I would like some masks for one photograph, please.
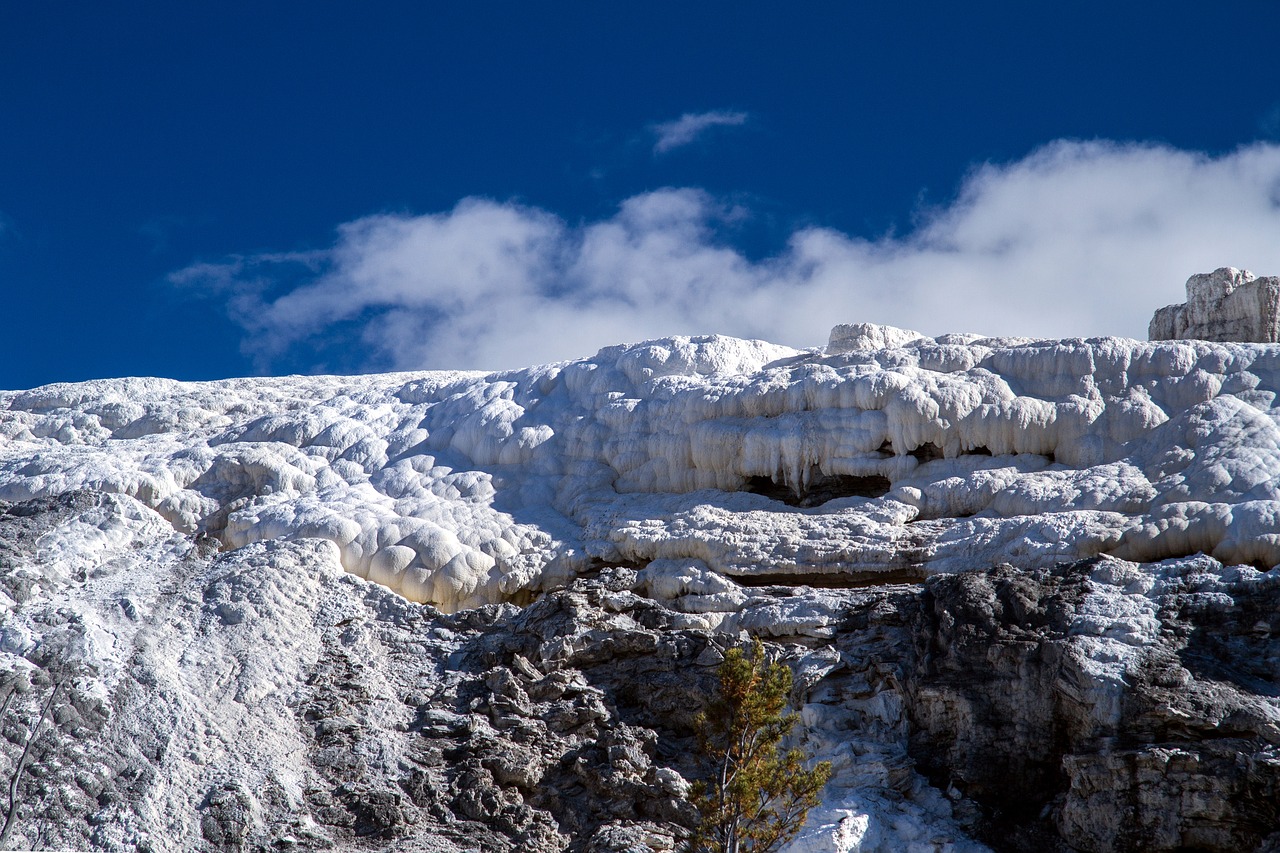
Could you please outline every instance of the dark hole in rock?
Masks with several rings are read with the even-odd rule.
[[[892,444],[889,440],[885,440],[877,450],[878,453],[883,457],[888,457],[894,455],[895,452]]]
[[[963,452],[963,455],[993,456],[991,452],[986,446],[978,446]]]
[[[923,583],[927,576],[922,567],[905,568],[874,571],[815,573],[797,573],[787,572],[747,575],[730,575],[730,579],[741,586],[754,588],[807,586],[812,588],[835,589],[849,589]]]
[[[819,506],[837,498],[850,497],[876,498],[884,495],[893,487],[889,479],[880,475],[864,476],[848,476],[842,475],[824,476],[814,473],[807,487],[799,493],[784,483],[779,483],[768,477],[758,476],[749,478],[744,490],[797,507],[807,508]]]
[[[922,464],[931,461],[943,458],[943,452],[937,445],[931,442],[926,442],[908,453]]]

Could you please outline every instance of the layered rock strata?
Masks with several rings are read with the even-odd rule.
[[[1280,277],[1255,277],[1251,272],[1227,267],[1205,274],[1193,275],[1186,283],[1187,302],[1180,304],[1167,306],[1156,311],[1149,326],[1149,340],[1196,339],[1200,340],[1273,343],[1280,342]]]

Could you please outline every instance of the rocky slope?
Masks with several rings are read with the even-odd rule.
[[[1004,566],[906,584],[836,590],[733,587],[735,631],[710,630],[687,611],[706,607],[697,593],[655,601],[634,569],[612,567],[524,607],[497,604],[448,616],[342,572],[333,546],[319,541],[264,543],[225,553],[137,530],[99,551],[103,565],[52,584],[33,550],[33,531],[53,540],[84,524],[101,530],[119,498],[82,494],[7,506],[0,518],[8,594],[23,599],[25,623],[9,622],[2,638],[8,664],[4,751],[9,775],[29,741],[31,756],[17,782],[12,841],[35,849],[541,851],[671,850],[693,817],[682,795],[701,769],[693,758],[692,719],[709,694],[722,653],[752,631],[770,637],[771,652],[794,667],[804,745],[838,768],[824,807],[816,811],[796,850],[1243,850],[1280,848],[1280,577],[1198,556],[1146,567],[1105,557],[1030,573]]]
[[[444,373],[244,380],[194,384],[129,378],[0,395],[0,848],[130,850],[672,851],[695,817],[683,796],[699,772],[691,728],[726,649],[759,637],[796,673],[797,741],[837,770],[792,850],[1280,850],[1280,473],[1280,346],[1238,343],[937,338],[865,325],[837,327],[827,348],[801,351],[727,338],[677,339],[606,349],[594,358],[503,374]]]

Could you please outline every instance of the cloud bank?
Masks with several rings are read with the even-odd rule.
[[[690,144],[709,129],[718,126],[740,126],[748,120],[748,114],[744,112],[717,110],[700,113],[687,113],[675,120],[654,125],[652,129],[655,135],[654,154],[660,154]]]
[[[474,197],[445,213],[369,216],[340,226],[334,246],[321,252],[246,256],[189,267],[171,276],[176,284],[206,289],[226,302],[261,370],[299,362],[324,369],[504,368],[588,355],[604,345],[676,334],[722,333],[802,346],[822,345],[834,323],[879,322],[936,334],[961,331],[1052,337],[1115,335],[1143,338],[1153,309],[1184,299],[1182,284],[1189,275],[1227,265],[1280,275],[1280,146],[1259,144],[1217,157],[1152,145],[1057,142],[1017,162],[975,168],[948,205],[923,212],[912,233],[869,239],[815,226],[797,230],[777,255],[754,261],[726,240],[733,219],[751,214],[692,188],[664,189],[627,198],[608,219],[571,225],[549,211]]]

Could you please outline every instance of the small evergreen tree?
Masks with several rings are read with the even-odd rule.
[[[699,718],[699,744],[702,755],[711,766],[709,779],[694,784],[691,798],[702,819],[687,845],[686,853],[771,853],[796,836],[803,825],[809,809],[819,803],[819,793],[832,774],[829,761],[805,770],[806,755],[797,748],[779,756],[778,745],[799,720],[796,713],[784,713],[792,683],[790,669],[783,664],[766,662],[762,641],[755,639],[750,657],[738,649],[729,650],[719,670],[719,694]]]

